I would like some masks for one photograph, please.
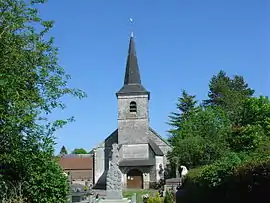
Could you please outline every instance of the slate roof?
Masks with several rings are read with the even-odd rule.
[[[152,149],[154,151],[155,155],[159,156],[163,156],[164,154],[156,143],[151,139],[148,140],[149,145]]]
[[[149,130],[158,137],[166,144],[171,147],[171,144],[165,139],[156,132],[153,128],[149,127]]]
[[[119,95],[130,95],[147,94],[149,95],[150,93],[145,89],[141,83],[141,79],[138,64],[138,62],[135,49],[135,45],[133,36],[130,37],[130,38],[128,54],[127,60],[125,73],[124,84],[122,88],[116,93],[117,97]]]

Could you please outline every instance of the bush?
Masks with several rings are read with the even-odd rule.
[[[167,190],[165,194],[164,203],[173,203],[173,193],[172,192]]]
[[[162,203],[162,199],[160,198],[159,193],[156,193],[156,195],[154,197],[152,196],[149,197],[147,203]]]
[[[270,157],[268,156],[260,157],[254,156],[250,158],[233,153],[231,153],[226,157],[214,163],[195,170],[191,170],[186,181],[187,197],[187,201],[191,203],[200,203],[223,200],[229,202],[247,202],[245,203],[254,202],[264,202],[270,199],[270,194],[266,191],[270,191]]]

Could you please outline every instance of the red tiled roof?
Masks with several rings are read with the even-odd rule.
[[[63,169],[66,170],[76,170],[74,169],[81,170],[92,170],[93,168],[93,158],[91,157],[60,157],[58,162]]]

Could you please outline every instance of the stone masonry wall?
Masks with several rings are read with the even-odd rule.
[[[146,143],[147,132],[149,127],[148,106],[148,96],[146,95],[139,95],[137,96],[119,96],[118,99],[118,138],[119,144],[127,144],[142,143]],[[137,106],[137,113],[131,112],[129,106],[131,101],[135,101]]]

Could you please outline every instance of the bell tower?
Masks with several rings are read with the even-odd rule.
[[[147,133],[149,129],[149,110],[148,103],[149,105],[150,94],[143,86],[141,82],[140,74],[138,64],[135,48],[135,44],[133,34],[130,36],[129,46],[126,66],[124,82],[123,86],[116,94],[118,101],[118,144],[124,144],[147,143]]]

